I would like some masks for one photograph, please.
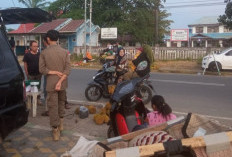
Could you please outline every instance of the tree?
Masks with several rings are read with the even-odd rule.
[[[48,9],[51,13],[52,12],[55,17],[64,18],[81,19],[85,18],[84,17],[84,0],[56,0],[55,2],[51,3],[51,4]]]
[[[162,3],[164,3],[164,0],[93,0],[93,12],[92,17],[93,23],[98,25],[101,27],[118,27],[118,34],[121,36],[126,35],[130,35],[134,41],[138,41],[142,44],[150,44],[150,45],[154,44],[155,38],[156,33],[155,32],[157,24],[155,17],[156,10],[158,10],[158,18],[159,16],[158,23],[158,32],[159,42],[162,42],[162,39],[165,33],[169,32],[169,27],[172,21],[165,19],[170,15],[163,8]],[[57,0],[50,5],[49,10],[53,12],[55,16],[60,17],[69,17],[75,19],[84,19],[84,0]],[[58,13],[62,10],[62,14]],[[89,15],[87,13],[87,18]]]
[[[51,4],[48,2],[45,1],[47,0],[17,0],[24,5],[29,8],[38,8],[45,9],[48,4]]]
[[[229,2],[229,4],[228,2],[225,10],[225,14],[220,16],[219,15],[218,21],[227,27],[227,28],[232,29],[232,2]]]
[[[168,32],[170,28],[169,27],[172,21],[165,19],[170,15],[164,10],[162,5],[163,1],[159,0],[95,0],[93,6],[94,6],[93,10],[94,14],[93,15],[93,19],[94,23],[100,25],[100,27],[117,27],[119,35],[129,34],[132,35],[135,40],[141,43],[154,44],[155,36],[155,30],[157,23],[155,19],[155,10],[158,9],[158,14],[159,18],[158,23],[159,23],[158,28],[159,32],[158,36],[159,38],[159,42],[162,42],[162,37],[163,39],[164,33]]]

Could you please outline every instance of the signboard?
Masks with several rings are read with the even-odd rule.
[[[189,29],[175,29],[171,30],[171,41],[188,41],[189,39]]]
[[[101,39],[117,39],[117,28],[101,28]]]

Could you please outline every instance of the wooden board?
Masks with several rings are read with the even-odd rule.
[[[140,153],[140,157],[145,157],[149,156],[154,155],[155,151],[156,152],[164,151],[163,143],[158,143],[156,144],[143,146],[139,146],[138,148]],[[206,145],[203,137],[194,137],[192,138],[182,139],[182,145],[188,147],[194,148],[205,147]],[[107,152],[106,153],[106,157],[116,157],[116,151],[109,151]],[[228,132],[226,132],[226,133],[229,138],[230,142],[232,142],[232,131]]]

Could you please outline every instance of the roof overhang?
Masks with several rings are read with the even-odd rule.
[[[220,26],[220,24],[218,23],[214,24],[191,24],[187,26],[190,27],[198,27],[211,26]]]
[[[31,23],[35,23],[48,22],[52,21],[52,17],[53,18],[49,13],[38,8],[12,8],[14,9],[10,9],[0,10],[0,18],[1,16],[4,23],[5,24],[18,24]]]

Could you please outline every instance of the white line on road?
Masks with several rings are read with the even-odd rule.
[[[198,82],[190,82],[184,81],[170,80],[166,80],[154,79],[150,79],[151,81],[160,82],[176,83],[182,84],[186,84],[199,85],[214,86],[225,86],[225,84],[212,83]]]
[[[107,103],[101,102],[103,103],[91,102],[90,102],[82,100],[67,100],[70,102],[78,103],[82,103],[83,105],[88,104],[100,106],[103,106]],[[211,118],[224,120],[228,120],[232,121],[232,118],[228,117],[222,117],[216,116],[204,115],[206,114],[202,115],[198,114],[199,115],[205,117]],[[172,112],[176,114],[186,115],[189,113],[184,112],[180,112],[174,111]],[[152,111],[152,108],[148,107],[149,110]]]
[[[215,116],[205,115],[197,114],[204,117],[216,119],[227,120],[231,120],[232,122],[232,118],[226,117],[221,117]],[[183,112],[181,112],[173,111],[173,113],[181,115],[186,115],[189,113]],[[152,108],[148,107],[149,110],[152,111]]]
[[[226,117],[210,116],[211,115],[203,115],[197,114],[204,117],[206,117],[216,119],[227,120],[231,120],[232,122],[232,118]],[[174,111],[173,113],[177,114],[186,115],[189,113],[182,112],[178,112]]]

